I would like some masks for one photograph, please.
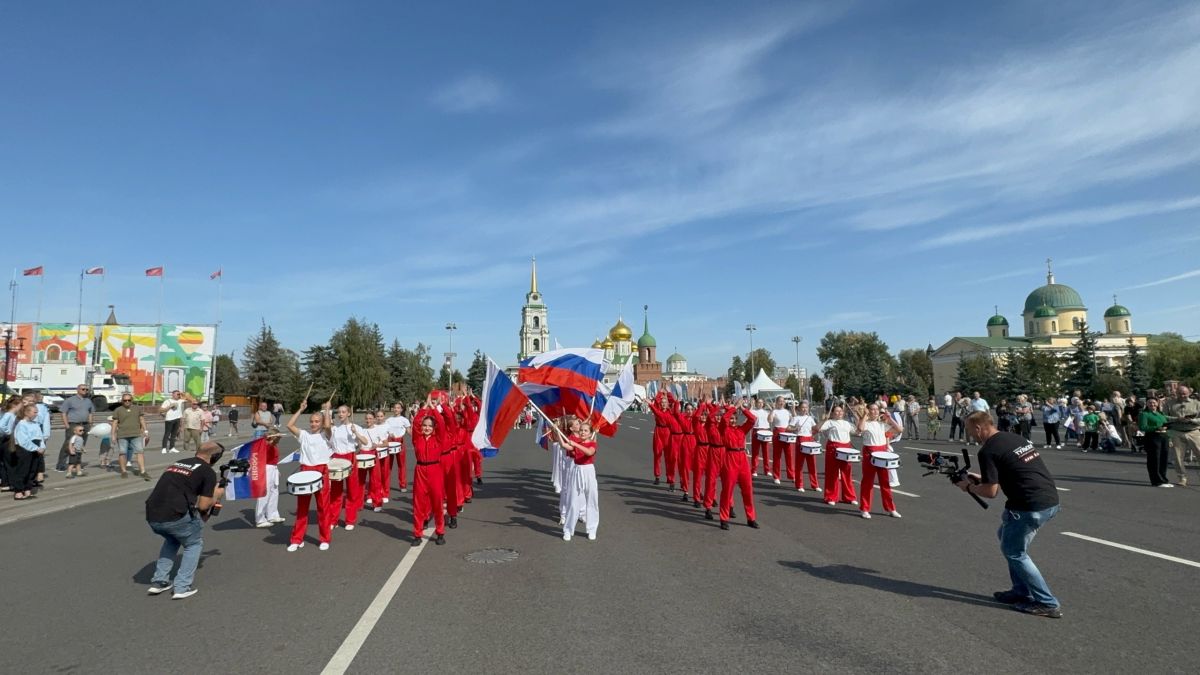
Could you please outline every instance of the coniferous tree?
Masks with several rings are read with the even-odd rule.
[[[378,405],[384,401],[388,374],[384,361],[384,352],[381,333],[376,325],[352,318],[331,336],[329,347],[335,355],[334,377],[339,399],[355,409]]]
[[[1068,391],[1077,389],[1086,392],[1091,392],[1098,373],[1098,366],[1096,362],[1096,352],[1097,348],[1096,337],[1094,333],[1089,332],[1086,324],[1080,324],[1079,337],[1075,343],[1075,349],[1068,358],[1066,366],[1066,379],[1064,386]]]
[[[1010,347],[1007,351],[1005,360],[999,365],[997,382],[999,395],[1013,401],[1020,394],[1030,394],[1032,390],[1032,383],[1024,359],[1024,354]]]
[[[466,381],[468,387],[477,394],[481,392],[482,387],[487,375],[487,361],[482,351],[476,350],[472,361],[467,372]]]
[[[824,403],[825,399],[825,391],[824,382],[820,375],[814,373],[809,379],[809,386],[811,390],[812,402],[814,404]]]
[[[1144,395],[1150,384],[1150,369],[1145,355],[1137,347],[1132,338],[1128,338],[1128,352],[1125,376],[1129,382],[1131,392],[1136,394],[1140,397]]]
[[[248,395],[257,397],[266,401],[288,401],[295,376],[295,362],[282,347],[274,335],[272,330],[264,321],[258,334],[249,339],[243,353],[244,390]]]
[[[214,397],[219,403],[225,395],[241,393],[241,380],[237,366],[231,355],[219,354],[214,358]]]

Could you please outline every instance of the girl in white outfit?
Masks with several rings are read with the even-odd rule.
[[[597,446],[589,423],[585,421],[580,426],[579,435],[567,438],[566,442],[573,455],[574,471],[572,484],[568,484],[564,492],[570,493],[568,509],[564,520],[563,540],[571,541],[578,520],[583,519],[589,540],[596,540],[599,519],[598,508],[598,487],[594,465]]]

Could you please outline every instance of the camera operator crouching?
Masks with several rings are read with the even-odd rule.
[[[148,593],[154,596],[174,588],[173,600],[193,596],[198,590],[192,585],[203,547],[202,529],[224,491],[218,487],[218,477],[213,468],[224,452],[224,447],[215,442],[206,442],[201,445],[195,456],[175,462],[164,471],[146,502],[146,519],[151,529],[164,539]],[[175,555],[182,546],[183,552],[173,585],[170,578]]]
[[[969,479],[956,483],[963,491],[989,499],[994,498],[1002,491],[1007,499],[998,534],[1001,551],[1007,562],[1012,583],[1012,589],[994,593],[995,599],[1027,614],[1050,618],[1062,618],[1060,603],[1027,553],[1028,548],[1040,527],[1049,522],[1059,511],[1059,497],[1053,478],[1031,442],[1016,434],[998,431],[988,411],[976,411],[966,418],[966,429],[969,435],[983,444],[978,453],[979,474],[968,474]]]

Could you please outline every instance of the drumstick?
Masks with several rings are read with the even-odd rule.
[[[313,389],[315,383],[310,383],[310,385],[306,393],[302,399],[307,401]]]

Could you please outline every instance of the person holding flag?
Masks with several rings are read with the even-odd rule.
[[[280,516],[278,508],[279,490],[279,459],[278,442],[281,436],[277,434],[263,439],[255,439],[251,444],[261,444],[265,471],[265,494],[257,499],[255,508],[256,522],[256,528],[266,528],[286,521]]]
[[[584,421],[578,424],[578,436],[560,437],[569,455],[573,458],[574,468],[571,477],[571,482],[563,492],[568,495],[566,515],[563,519],[563,540],[568,542],[572,539],[577,522],[582,518],[588,539],[594,541],[597,537],[599,519],[598,506],[598,487],[594,464],[597,447],[593,431],[589,422]]]
[[[322,474],[322,487],[315,493],[320,550],[329,550],[333,518],[329,516],[330,507],[330,482],[328,478],[328,462],[333,454],[330,420],[319,412],[309,416],[308,430],[299,430],[296,423],[308,404],[306,397],[287,423],[287,430],[299,439],[299,458],[301,471],[315,471]],[[304,545],[304,536],[308,525],[310,504],[314,495],[302,494],[296,497],[296,518],[291,533],[287,550],[292,553]]]

